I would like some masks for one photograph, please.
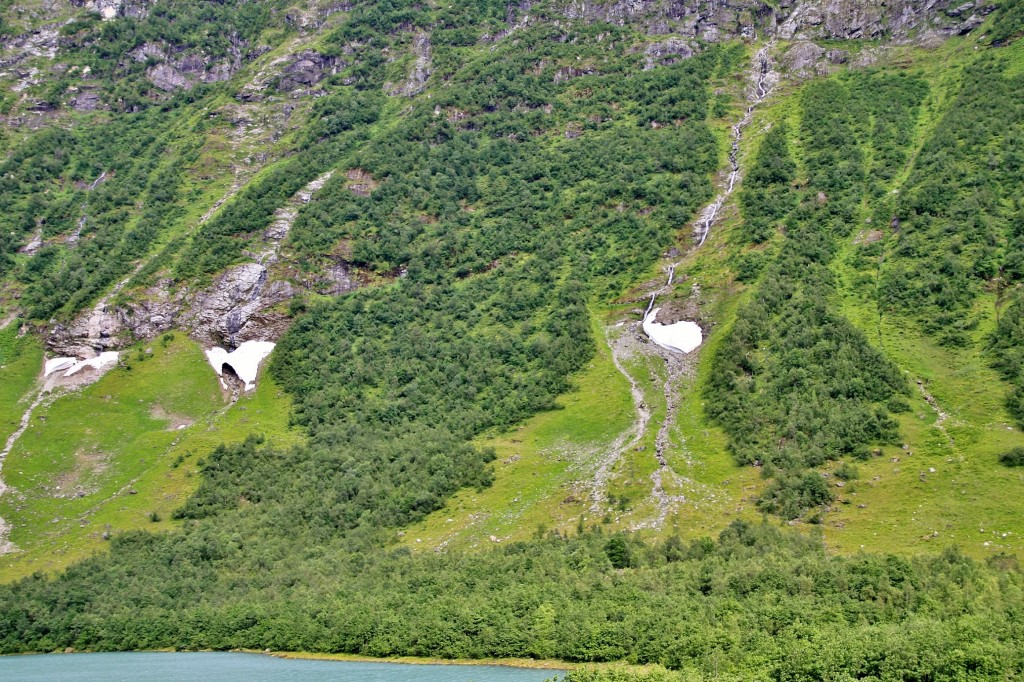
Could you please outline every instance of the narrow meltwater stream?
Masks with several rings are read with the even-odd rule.
[[[601,460],[592,488],[593,512],[607,496],[604,492],[613,465],[630,448],[641,441],[650,425],[651,415],[639,383],[627,368],[627,361],[637,353],[660,356],[665,360],[667,373],[661,388],[665,400],[666,412],[655,436],[655,457],[658,468],[651,474],[652,488],[651,496],[656,512],[653,518],[634,524],[634,528],[660,528],[674,508],[686,501],[685,494],[667,491],[670,485],[674,492],[697,484],[676,473],[669,464],[666,453],[671,443],[671,428],[675,422],[681,400],[679,382],[692,368],[692,360],[687,360],[687,353],[697,348],[692,339],[685,339],[683,345],[659,341],[655,332],[663,332],[669,325],[659,325],[650,318],[656,315],[657,298],[672,289],[679,261],[666,266],[666,283],[652,292],[641,322],[609,343],[615,365],[630,384],[637,416],[630,428],[609,447]],[[742,118],[732,126],[732,138],[728,157],[729,172],[715,199],[700,212],[694,227],[695,248],[703,247],[723,208],[741,181],[740,149],[746,128],[752,123],[756,109],[771,93],[778,79],[771,56],[774,43],[768,43],[757,51],[752,60],[746,106]],[[644,328],[653,343],[635,343],[629,337],[639,337],[638,327]],[[677,337],[692,335],[692,330],[679,328]]]

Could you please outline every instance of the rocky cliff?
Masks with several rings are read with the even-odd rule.
[[[888,39],[900,41],[928,32],[950,35],[969,31],[978,26],[995,7],[994,3],[983,0],[964,3],[953,0],[899,0],[892,2],[877,0],[780,0],[777,4],[752,0],[619,0],[612,2],[589,2],[578,0],[560,5],[559,9],[565,18],[608,22],[616,24],[640,24],[651,34],[676,34],[713,42],[735,38],[772,37],[785,40]],[[520,12],[529,12],[530,2],[520,4]]]

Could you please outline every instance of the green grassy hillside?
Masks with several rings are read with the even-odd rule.
[[[0,330],[0,410],[0,442],[6,443],[7,439],[19,428],[22,415],[32,401],[32,393],[37,375],[41,373],[42,361],[42,350],[36,338],[32,336],[18,336],[20,325],[15,322]]]
[[[219,443],[243,441],[250,433],[264,434],[270,442],[285,446],[301,442],[301,436],[287,426],[289,402],[272,380],[263,381],[254,393],[229,405],[199,347],[179,336],[130,350],[121,366],[86,388],[45,401],[34,412],[28,427],[4,462],[4,478],[10,488],[0,501],[0,514],[12,527],[10,538],[19,550],[2,558],[3,574],[11,580],[38,571],[53,572],[105,548],[111,536],[132,529],[164,531],[180,525],[171,515],[198,486],[198,461]]]
[[[19,117],[0,148],[0,307],[31,322],[0,330],[0,435],[6,440],[35,399],[30,422],[3,462],[0,512],[16,550],[0,556],[0,653],[72,649],[235,648],[441,658],[545,658],[661,667],[573,671],[571,679],[1014,679],[1024,665],[1021,555],[1024,550],[1024,265],[1022,46],[1019,2],[1007,0],[962,36],[928,30],[967,10],[952,8],[892,40],[885,26],[870,40],[773,40],[764,16],[741,13],[717,40],[661,35],[670,25],[547,1],[522,9],[487,0],[444,7],[401,0],[333,4],[158,1],[148,15],[103,21],[87,12],[59,29],[61,64],[29,84],[8,73],[5,116]],[[258,298],[219,277],[238,264],[259,264],[280,297],[247,328],[279,342],[254,392],[231,402],[195,341],[229,343],[237,322],[148,308],[241,295],[228,317]],[[173,317],[185,328],[127,344],[118,366],[88,387],[40,397],[42,359],[100,298],[121,319]],[[688,355],[656,346],[641,325],[655,306],[659,323],[698,322],[703,343]],[[101,104],[80,112],[70,98],[85,88]],[[286,216],[286,236],[266,232]]]
[[[983,295],[977,305],[979,323],[973,331],[969,349],[944,346],[906,316],[882,316],[876,293],[880,243],[870,221],[892,206],[885,196],[896,193],[908,181],[922,148],[941,126],[943,113],[956,106],[964,67],[974,61],[970,42],[950,41],[937,51],[902,50],[892,64],[864,81],[871,95],[892,73],[911,84],[923,105],[904,118],[901,147],[881,149],[896,164],[884,171],[878,150],[864,147],[865,163],[879,169],[866,177],[863,198],[842,230],[831,265],[836,309],[865,334],[865,339],[908,379],[904,406],[897,407],[895,438],[872,444],[868,458],[847,458],[844,473],[854,480],[836,480],[828,504],[813,506],[801,525],[810,531],[820,524],[829,548],[842,554],[874,549],[909,554],[954,546],[977,557],[1020,552],[1021,513],[1014,490],[1022,482],[1020,473],[999,463],[999,455],[1021,445],[1022,437],[1004,405],[1006,386],[993,368],[986,350],[995,327],[993,295]],[[603,413],[612,394],[630,415],[629,385],[611,363],[604,343],[563,410],[545,414],[490,442],[498,448],[495,486],[485,493],[462,493],[420,525],[410,527],[402,540],[412,548],[484,545],[489,542],[529,538],[540,527],[570,532],[582,521],[612,529],[629,529],[652,510],[641,508],[649,492],[651,434],[619,462],[618,511],[594,513],[586,494],[587,462],[596,460],[631,423],[626,416],[598,444],[588,444],[588,415]],[[682,430],[682,441],[672,446],[674,472],[696,483],[687,492],[687,501],[662,531],[692,537],[720,530],[735,517],[757,517],[755,501],[764,487],[756,468],[736,467],[721,435],[707,415],[700,391],[714,374],[716,349],[748,297],[748,284],[734,280],[749,261],[769,259],[780,241],[769,233],[751,248],[741,245],[749,232],[746,206],[741,214],[728,214],[711,251],[697,251],[684,260],[681,270],[699,281],[716,329],[697,357],[696,376],[688,381],[676,427]],[[743,152],[751,164],[771,131],[800,130],[802,92],[817,83],[787,87],[756,116],[757,135],[747,141]],[[657,359],[649,368],[636,370],[656,421],[664,418],[663,400],[652,387],[663,363]],[[797,135],[789,141],[806,175],[806,149],[821,149],[820,144]],[[882,124],[867,111],[854,124],[867,129]],[[1016,49],[998,54],[1012,72]],[[614,325],[622,314],[612,307],[602,325]],[[760,210],[767,201],[762,194],[749,203]],[[831,463],[820,470],[833,476],[838,467]],[[605,427],[616,424],[609,409]]]

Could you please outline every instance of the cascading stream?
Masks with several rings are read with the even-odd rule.
[[[733,192],[740,179],[739,153],[744,131],[752,121],[755,110],[770,94],[778,79],[778,75],[774,70],[771,55],[774,43],[770,42],[759,50],[755,55],[751,71],[752,86],[748,95],[747,105],[743,117],[732,126],[732,139],[728,157],[730,169],[725,186],[712,202],[701,213],[694,230],[698,246],[703,246],[726,200]]]
[[[668,493],[666,483],[677,489],[697,484],[676,473],[669,464],[666,454],[671,442],[671,428],[675,421],[680,402],[678,380],[686,373],[688,365],[679,354],[652,344],[635,344],[624,342],[625,334],[618,339],[609,342],[615,366],[629,381],[637,416],[630,428],[609,447],[600,461],[592,487],[592,511],[596,512],[607,497],[605,490],[612,466],[628,450],[640,442],[647,431],[651,418],[640,384],[628,371],[625,361],[634,348],[641,348],[643,353],[660,355],[666,362],[667,376],[662,387],[666,404],[666,413],[655,437],[655,456],[658,466],[652,474],[652,500],[657,511],[654,518],[635,524],[634,528],[660,528],[675,506],[685,501],[685,495]],[[769,42],[754,54],[750,71],[750,86],[747,92],[747,103],[742,118],[731,127],[731,143],[728,156],[729,172],[715,199],[701,211],[694,227],[695,248],[700,248],[706,241],[724,206],[742,179],[740,153],[745,130],[753,120],[756,109],[771,93],[778,80],[771,55],[775,43]],[[671,289],[679,261],[667,265],[665,283],[651,293],[643,318],[647,319],[655,307],[658,297]]]

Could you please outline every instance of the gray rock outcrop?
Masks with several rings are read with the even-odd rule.
[[[666,66],[691,57],[695,52],[694,47],[687,41],[676,38],[671,38],[665,41],[653,43],[647,46],[644,52],[645,58],[644,70],[649,70],[659,66]]]
[[[105,20],[112,20],[120,16],[135,18],[143,18],[148,15],[150,5],[153,0],[71,0],[72,5],[98,13]]]
[[[782,68],[792,76],[803,77],[815,75],[818,71],[819,63],[825,55],[825,49],[813,43],[806,41],[800,41],[792,45],[782,56],[780,60]]]
[[[289,323],[287,315],[274,309],[295,295],[294,289],[287,281],[270,279],[266,266],[255,263],[248,263],[231,268],[218,277],[209,287],[198,291],[175,289],[172,280],[164,280],[136,295],[127,303],[115,305],[104,298],[94,309],[83,314],[67,325],[57,324],[52,327],[46,341],[50,349],[61,355],[87,357],[94,353],[120,348],[140,339],[152,338],[172,329],[185,329],[202,344],[234,347],[247,340],[277,339]]]
[[[335,74],[344,66],[344,62],[336,57],[328,57],[314,50],[305,50],[292,56],[286,66],[282,68],[278,89],[283,92],[289,92],[311,88],[327,77]]]
[[[129,53],[131,59],[138,62],[159,61],[147,69],[146,76],[158,89],[169,92],[175,90],[190,89],[201,83],[213,83],[229,80],[242,66],[242,43],[236,38],[232,38],[228,56],[215,59],[203,53],[182,54],[181,49],[158,43],[145,43]]]
[[[275,333],[276,328],[287,324],[286,316],[266,310],[289,299],[294,295],[291,285],[284,281],[269,281],[267,268],[254,262],[232,268],[221,275],[210,288],[198,294],[193,301],[188,325],[203,342],[224,343],[232,348],[247,340],[279,337],[280,330]]]
[[[85,89],[83,88],[74,93],[68,103],[77,111],[91,111],[102,108],[102,103],[100,93],[93,89]]]
[[[412,49],[415,59],[409,74],[404,82],[397,84],[385,83],[385,91],[392,96],[402,96],[411,97],[421,92],[425,89],[427,81],[432,72],[432,46],[429,35],[425,33],[417,33],[413,40]]]
[[[561,5],[560,11],[565,17],[595,22],[601,21],[617,24],[640,24],[652,35],[673,33],[713,42],[738,37],[752,37],[756,34],[787,40],[860,39],[883,38],[906,40],[921,31],[939,31],[947,35],[962,33],[975,27],[993,7],[991,1],[984,0],[974,3],[963,3],[955,0],[780,0],[777,4],[754,0],[572,0]]]
[[[53,324],[46,344],[60,356],[90,357],[94,353],[121,348],[140,339],[148,339],[173,329],[184,329],[204,345],[234,348],[246,341],[277,340],[291,322],[282,305],[303,289],[331,295],[349,292],[360,286],[343,258],[333,258],[323,272],[303,274],[295,264],[282,261],[281,247],[295,220],[300,207],[310,201],[331,179],[333,173],[327,172],[309,182],[275,213],[274,219],[263,235],[264,251],[250,255],[255,261],[228,268],[205,289],[195,290],[177,286],[169,277],[142,291],[134,291],[129,302],[112,303],[130,280],[130,276],[121,281],[89,311],[82,314],[67,325]]]

